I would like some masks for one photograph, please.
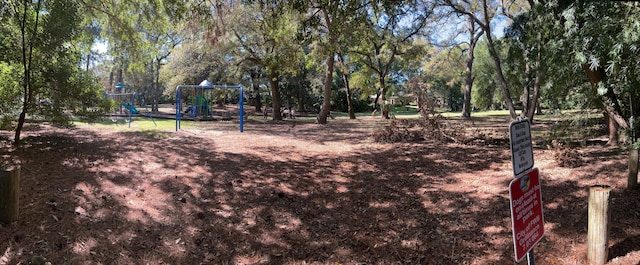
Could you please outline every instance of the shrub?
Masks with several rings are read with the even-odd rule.
[[[426,95],[418,99],[419,109],[421,116],[418,120],[393,119],[385,126],[380,130],[374,132],[373,137],[375,142],[405,142],[421,140],[433,140],[439,142],[446,142],[467,143],[475,139],[468,137],[463,126],[447,122],[443,116],[436,110],[436,104],[433,98]]]
[[[416,141],[419,140],[423,140],[424,138],[421,132],[417,123],[406,119],[392,119],[389,123],[380,130],[374,131],[373,135],[374,141],[381,143],[406,142]]]
[[[580,153],[574,148],[570,147],[566,144],[556,140],[553,140],[548,146],[547,144],[547,149],[551,151],[553,157],[560,166],[567,167],[576,167],[581,166],[584,162]]]

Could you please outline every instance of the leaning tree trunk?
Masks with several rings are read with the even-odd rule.
[[[350,87],[348,81],[348,75],[345,73],[343,73],[343,78],[345,83],[346,95],[346,101],[347,99],[349,118],[352,119],[356,119],[355,110],[353,106],[352,94],[351,93]]]
[[[617,96],[611,87],[607,87],[607,91],[601,98],[605,107],[605,116],[608,122],[609,138],[607,145],[611,145],[615,146],[618,145],[618,137],[617,132],[619,128],[629,128],[626,119],[622,115],[622,109],[618,102]],[[606,79],[606,74],[603,68],[591,69],[587,64],[583,65],[583,69],[593,89],[597,89],[598,84]]]
[[[487,20],[486,23],[483,28],[485,31],[485,36],[487,41],[489,53],[493,60],[498,80],[497,80],[502,90],[503,95],[506,102],[507,107],[509,110],[511,119],[515,120],[517,117],[511,96],[508,84],[504,75],[499,54],[495,49],[496,45],[494,44],[491,29]],[[485,20],[489,17],[488,10],[486,3],[483,4],[483,9]]]
[[[373,115],[377,112],[380,107],[379,100],[380,102],[380,90],[378,90],[377,89],[376,94],[373,104],[373,109],[372,111]]]
[[[20,142],[21,132],[25,122],[26,116],[26,111],[23,107],[23,109],[19,116],[18,122],[14,136],[14,145],[16,146],[20,145]]]
[[[619,140],[617,132],[619,128],[618,124],[616,123],[615,119],[612,118],[613,112],[608,109],[604,112],[606,123],[607,121],[609,139],[608,140],[607,145],[613,146],[617,146],[619,142]]]
[[[31,79],[30,70],[25,72],[25,75],[23,87],[24,93],[22,109],[21,113],[19,115],[18,123],[16,129],[14,137],[14,145],[19,147],[20,143],[21,132],[24,126],[26,119],[26,115],[31,109],[31,103],[34,97],[34,89],[31,85]]]
[[[498,79],[498,82],[500,86],[504,96],[508,110],[509,110],[511,119],[515,120],[517,117],[511,96],[508,84],[502,70],[501,61],[498,53],[495,49],[495,45],[491,36],[491,32],[487,30],[486,36],[488,43],[489,51],[494,62],[494,65]]]

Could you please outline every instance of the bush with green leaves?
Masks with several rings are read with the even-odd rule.
[[[19,65],[10,65],[0,61],[0,129],[9,129],[15,119],[19,113],[20,102],[20,90],[19,83],[16,81],[19,76]]]
[[[344,91],[335,91],[332,94],[332,104],[333,110],[344,112],[348,112],[348,107],[346,92]],[[364,100],[360,93],[356,93],[351,95],[351,102],[355,112],[363,112],[370,111],[370,105],[369,107],[370,102],[365,98]]]

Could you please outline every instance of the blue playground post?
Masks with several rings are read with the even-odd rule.
[[[244,118],[244,96],[243,87],[241,86],[239,87],[240,91],[239,104],[240,120],[240,132],[243,132]]]
[[[132,115],[135,114],[138,112],[132,104],[135,102],[135,93],[132,93],[131,96],[131,105],[126,102],[123,102],[123,104],[129,111],[129,124],[128,126],[130,129],[132,120]],[[133,110],[137,111],[136,112],[136,113],[133,113]]]
[[[181,109],[181,96],[180,89],[181,91],[181,86],[178,86],[176,89],[176,131],[178,131],[180,127]]]

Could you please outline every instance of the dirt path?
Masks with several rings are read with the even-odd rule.
[[[514,264],[507,186],[512,177],[508,145],[462,145],[421,142],[394,144],[376,144],[369,137],[371,129],[383,126],[379,121],[360,119],[355,121],[337,120],[326,126],[286,122],[256,122],[247,124],[242,134],[234,126],[204,122],[200,128],[173,132],[106,131],[83,128],[72,130],[55,129],[47,125],[31,126],[25,133],[25,149],[12,150],[7,141],[2,141],[1,158],[16,157],[23,166],[20,205],[20,221],[0,227],[0,264],[27,264],[45,259],[53,264],[333,264]],[[639,192],[626,190],[626,155],[617,150],[595,145],[579,148],[583,164],[575,168],[559,167],[548,150],[535,149],[536,166],[541,170],[546,236],[535,248],[538,264],[584,264],[588,187],[597,183],[613,186],[610,264],[636,264],[640,263]]]

